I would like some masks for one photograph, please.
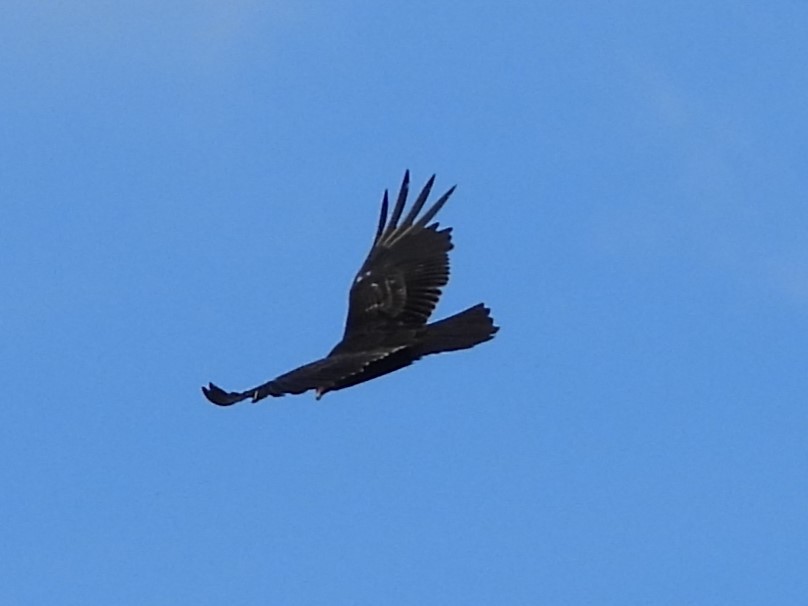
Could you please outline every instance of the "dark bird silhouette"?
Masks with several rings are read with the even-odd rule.
[[[450,228],[439,229],[438,222],[430,223],[456,189],[451,188],[419,217],[435,180],[435,174],[429,179],[405,217],[401,220],[409,190],[409,171],[406,171],[392,214],[388,223],[388,191],[384,192],[378,226],[373,244],[350,289],[348,314],[343,338],[326,357],[303,366],[256,387],[240,392],[227,392],[212,383],[201,389],[209,401],[220,406],[228,406],[249,398],[255,402],[267,397],[301,393],[314,389],[318,400],[322,395],[376,378],[407,366],[427,355],[470,348],[493,338],[499,327],[494,325],[489,310],[481,303],[440,321],[427,324],[449,279],[449,252],[453,247]]]

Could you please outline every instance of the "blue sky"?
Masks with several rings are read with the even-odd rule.
[[[808,243],[808,70],[808,3],[536,3],[48,2],[8,2],[0,8],[0,261],[1,407],[0,602],[7,604],[804,604],[808,593]],[[246,388],[325,354],[341,336],[349,285],[372,239],[382,190],[397,187],[406,167],[418,186],[435,171],[439,190],[459,185],[439,219],[456,230],[451,282],[438,309],[439,318],[484,300],[502,328],[495,340],[475,350],[431,358],[401,372],[315,401],[311,394],[222,409],[207,404],[198,389],[210,379],[230,389]]]

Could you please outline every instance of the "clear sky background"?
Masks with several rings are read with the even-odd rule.
[[[269,2],[6,2],[0,6],[0,544],[0,603],[9,605],[276,604],[807,604],[808,589],[808,2],[327,3]],[[371,242],[383,188],[397,188],[407,167],[417,188],[436,171],[436,194],[459,185],[439,219],[456,230],[451,279],[438,318],[484,300],[502,328],[495,340],[470,351],[430,358],[398,373],[315,401],[312,394],[220,409],[205,401],[199,387],[212,380],[229,389],[244,389],[325,354],[341,336],[350,283]]]

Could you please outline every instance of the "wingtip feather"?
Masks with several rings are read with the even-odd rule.
[[[404,208],[408,194],[410,178],[410,173],[408,168],[405,173],[393,212],[392,216],[386,230],[388,232],[396,228]]]
[[[203,386],[201,389],[206,398],[212,403],[219,406],[229,406],[245,399],[245,396],[239,393],[233,392],[228,393],[212,383],[209,383],[207,387]]]
[[[454,185],[436,201],[434,205],[419,219],[416,225],[423,227],[427,225],[437,214],[445,204],[458,186]]]
[[[433,174],[428,180],[422,189],[415,201],[404,221],[401,227],[406,227],[412,225],[418,214],[423,207],[430,193],[437,175]]]
[[[374,245],[378,242],[381,237],[383,233],[387,218],[389,202],[389,196],[388,191],[389,190],[385,189],[383,197],[381,210],[376,234],[374,240]]]

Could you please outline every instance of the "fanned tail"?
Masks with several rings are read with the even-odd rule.
[[[420,356],[470,348],[492,339],[499,329],[494,323],[490,315],[490,309],[481,303],[435,323],[428,324],[426,333],[421,342],[414,348]]]

